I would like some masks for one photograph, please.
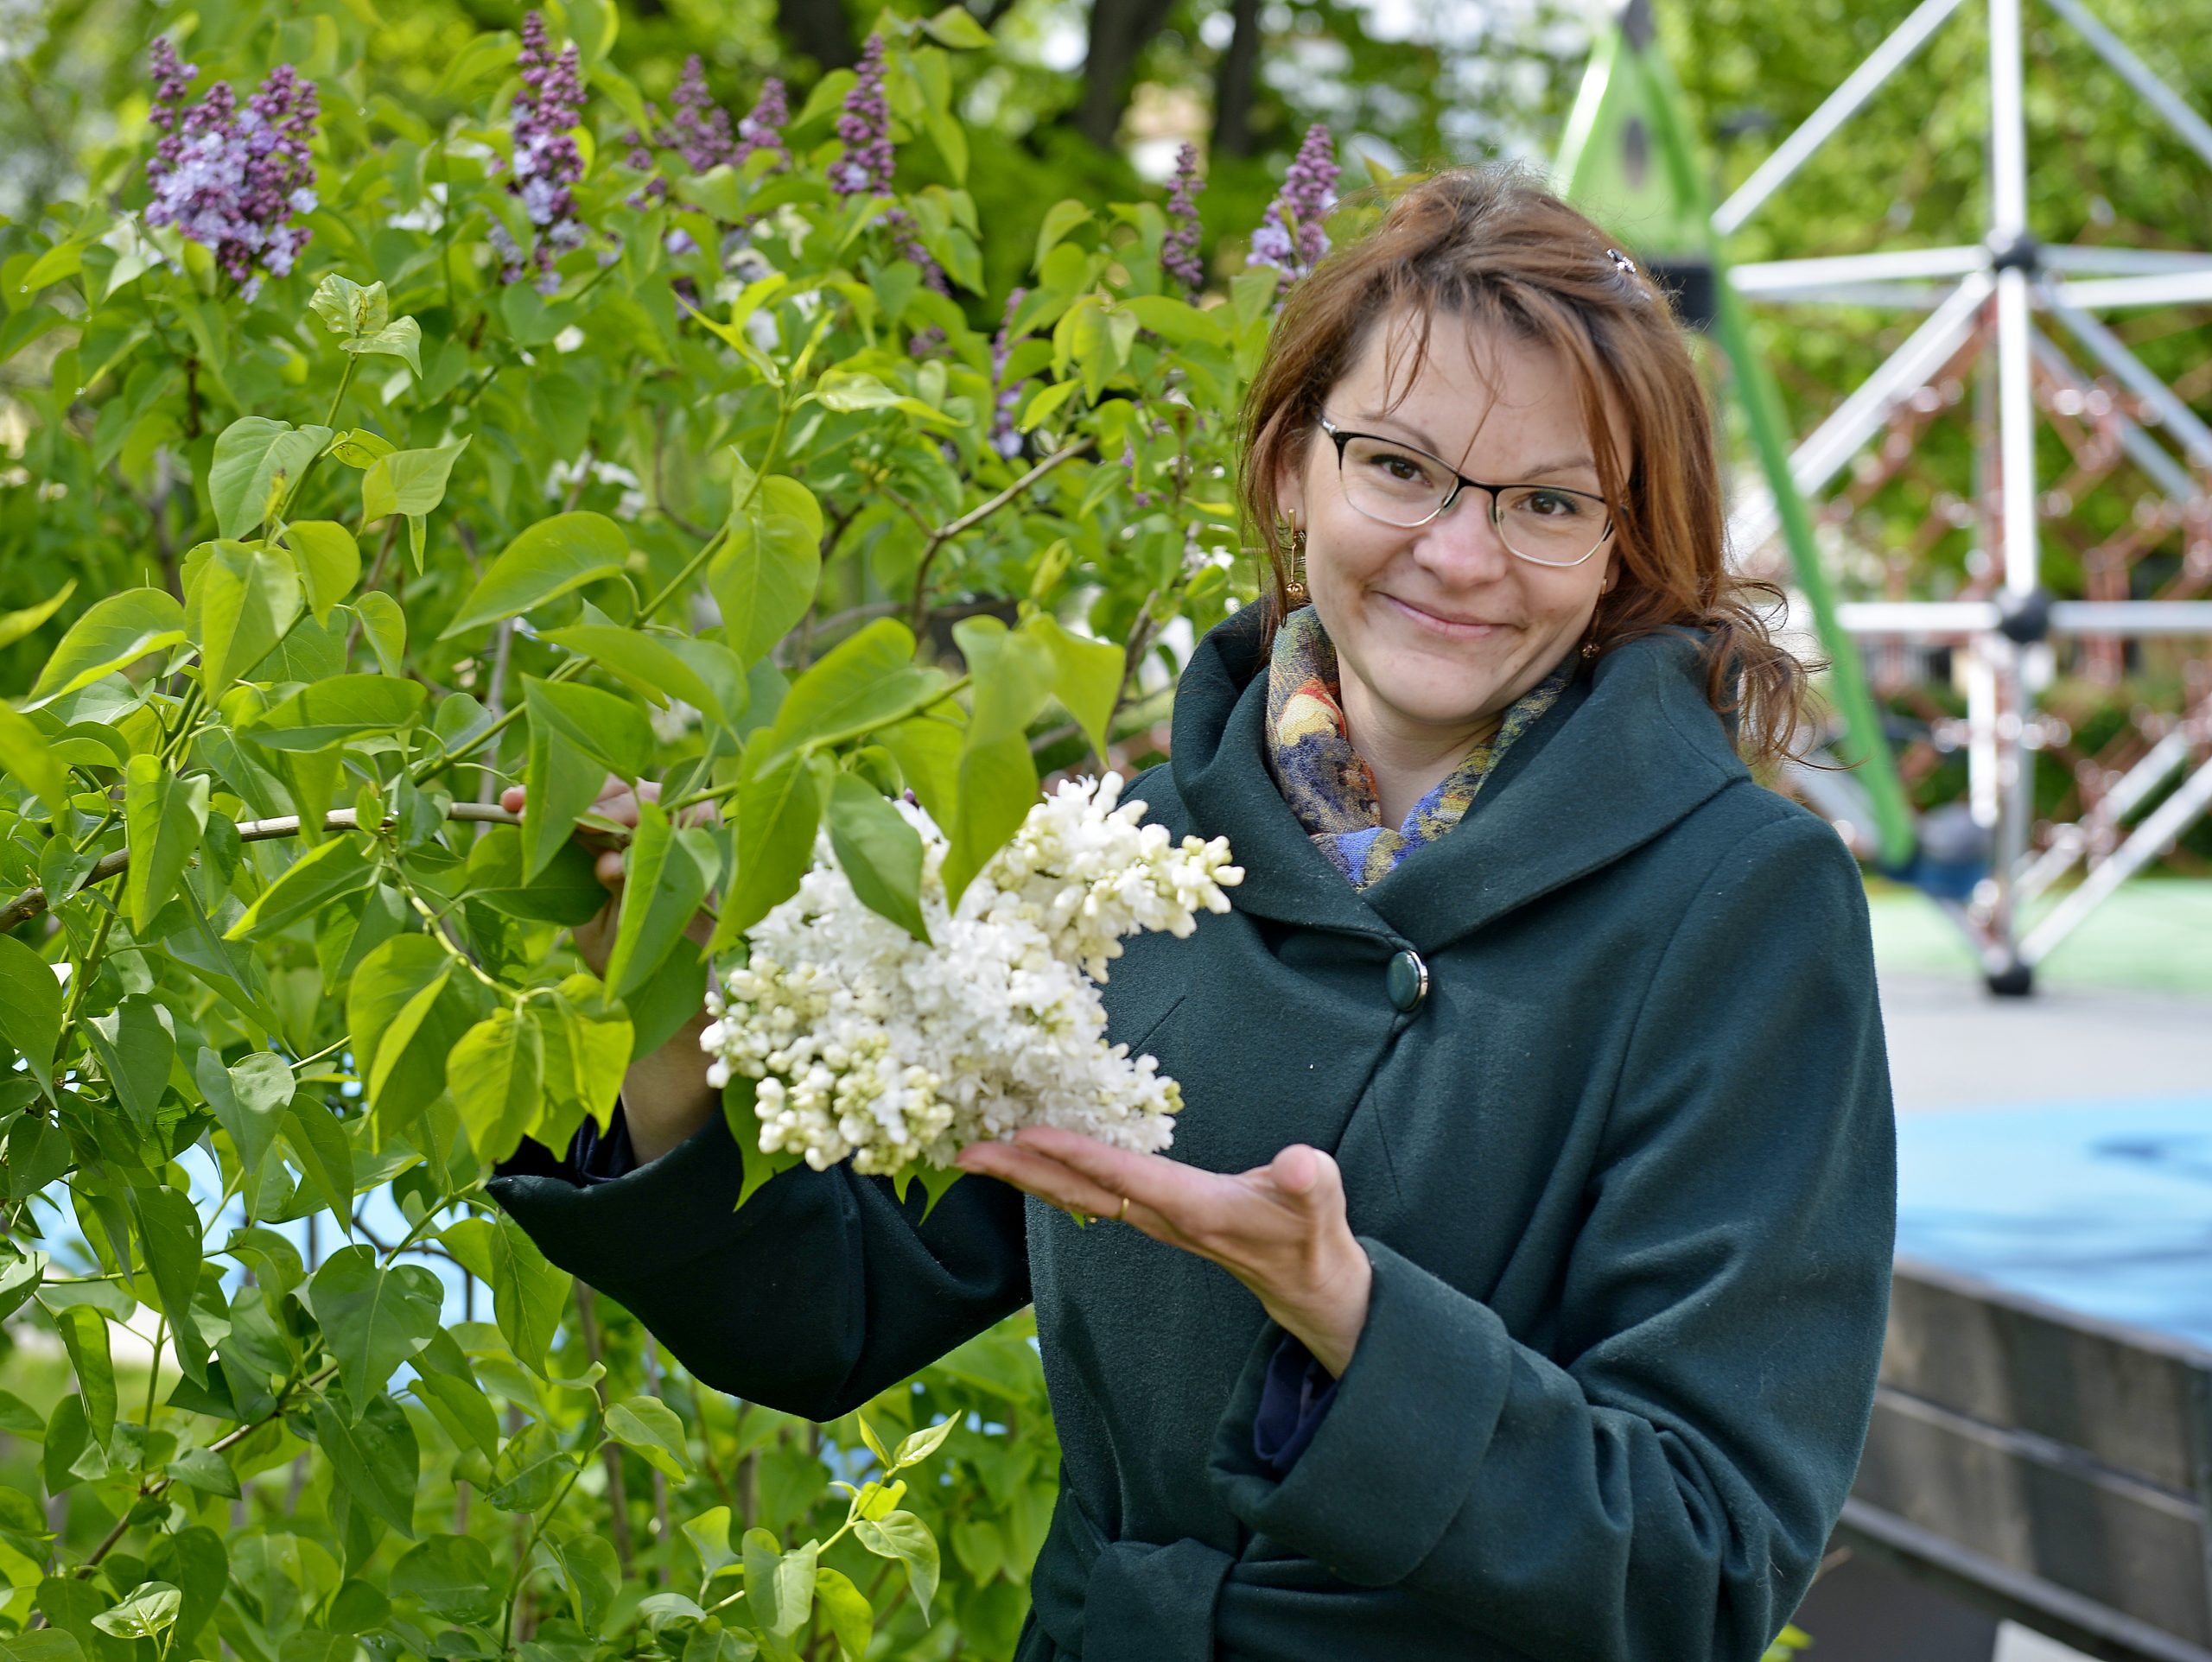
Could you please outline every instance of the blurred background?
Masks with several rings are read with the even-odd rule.
[[[1012,287],[1048,204],[1155,196],[1186,141],[1205,158],[1207,225],[1241,228],[1200,254],[1224,278],[1310,123],[1331,126],[1351,191],[1363,177],[1508,155],[1544,166],[1669,283],[1696,320],[1730,441],[1732,559],[1787,592],[1793,638],[1830,665],[1813,765],[1775,780],[1832,820],[1866,867],[1900,1119],[1900,1275],[1883,1398],[1858,1494],[1801,1621],[1821,1659],[2212,1658],[2212,0],[969,0],[1004,53],[964,69],[960,105],[985,157],[967,182],[987,225],[987,292]],[[186,13],[186,0],[0,0],[0,214],[19,224],[95,189],[146,133],[143,42]],[[664,105],[692,54],[720,103],[741,109],[766,73],[801,88],[855,59],[877,12],[862,0],[624,0],[613,62]],[[353,0],[349,26],[373,31],[366,94],[436,126],[454,112],[442,70],[461,42],[518,22],[519,6],[437,0]],[[0,515],[38,510],[6,387],[30,370],[0,353]],[[328,9],[297,7],[283,25],[303,63],[339,25]],[[925,181],[932,156],[918,145],[901,168]]]

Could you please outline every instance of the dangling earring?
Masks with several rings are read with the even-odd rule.
[[[1592,632],[1580,647],[1580,657],[1585,660],[1593,659],[1600,654],[1602,648],[1596,636],[1596,618],[1594,610],[1592,623]],[[1610,591],[1613,585],[1610,580],[1600,591],[1600,598]]]
[[[1295,610],[1307,604],[1309,597],[1305,577],[1305,557],[1306,534],[1305,529],[1294,527],[1292,536],[1292,572],[1284,591],[1286,610]]]

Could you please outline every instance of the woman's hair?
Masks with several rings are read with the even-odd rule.
[[[1419,322],[1408,391],[1426,358],[1433,314],[1441,311],[1550,349],[1570,371],[1585,417],[1623,562],[1620,580],[1599,600],[1591,631],[1603,651],[1675,625],[1706,630],[1707,698],[1719,714],[1734,716],[1738,751],[1755,767],[1780,761],[1803,721],[1809,668],[1774,639],[1752,594],[1786,600],[1778,587],[1730,571],[1724,557],[1724,514],[1711,411],[1681,324],[1665,293],[1611,257],[1605,233],[1516,166],[1452,168],[1421,179],[1395,196],[1373,230],[1333,252],[1289,291],[1241,414],[1240,498],[1249,539],[1256,535],[1270,569],[1267,638],[1285,612],[1286,570],[1275,486],[1279,471],[1302,466],[1326,394],[1353,368],[1375,329],[1404,306]],[[1625,443],[1630,471],[1623,479],[1608,429]],[[1740,673],[1740,697],[1728,703],[1731,662]]]

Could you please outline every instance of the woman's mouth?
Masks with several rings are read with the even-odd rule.
[[[1378,590],[1376,597],[1418,628],[1452,639],[1478,639],[1501,632],[1507,625],[1484,620],[1440,614]]]

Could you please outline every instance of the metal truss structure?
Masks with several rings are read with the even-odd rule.
[[[1915,463],[1915,439],[1974,390],[1981,477],[1968,492],[1942,495],[1922,547],[1956,526],[1979,524],[1982,542],[1963,592],[1945,600],[1909,599],[1914,549],[1870,549],[1889,570],[1888,599],[1824,605],[1797,537],[1787,537],[1832,655],[1871,659],[1885,691],[1915,682],[1911,659],[1948,651],[1965,683],[1967,714],[1957,721],[1932,708],[1929,737],[1906,746],[1895,764],[1908,779],[1963,747],[1970,781],[1965,815],[1921,821],[1908,876],[1941,904],[1975,948],[1993,992],[2027,993],[2039,963],[2125,880],[2162,855],[2212,803],[2212,662],[2201,653],[2189,664],[2179,713],[2142,711],[2094,752],[2074,749],[2066,724],[2037,710],[2060,643],[2069,643],[2086,674],[2116,682],[2129,647],[2164,637],[2212,640],[2212,427],[2138,358],[2105,318],[2144,308],[2212,305],[2212,253],[2040,244],[2027,229],[2029,149],[2023,109],[2022,0],[1986,0],[1990,105],[1987,234],[1978,244],[1722,267],[1721,282],[1745,299],[1872,307],[1927,314],[1900,346],[1788,454],[1787,484],[1743,492],[1731,518],[1731,549],[1738,562],[1779,570],[1773,546],[1788,515],[1781,490],[1812,503],[1849,476],[1819,516],[1847,540],[1857,506]],[[1953,16],[1964,0],[1925,0],[1711,216],[1713,249],[1739,227]],[[2212,127],[2077,0],[2041,0],[2211,168]],[[2085,545],[2067,523],[2075,504],[2127,477],[2143,486],[2128,526],[2080,550],[2089,592],[2084,599],[2056,599],[2044,584],[2039,537],[2046,523]],[[1832,820],[1861,855],[1873,856],[1881,806],[1852,773],[1793,765],[1786,783]],[[2073,820],[2037,826],[2033,787],[2039,753],[2071,763]],[[2038,416],[2066,441],[2069,469],[2047,484],[2036,476]],[[2178,572],[2146,596],[2135,568],[2180,539]],[[2029,927],[2024,910],[2079,865],[2083,879]]]

